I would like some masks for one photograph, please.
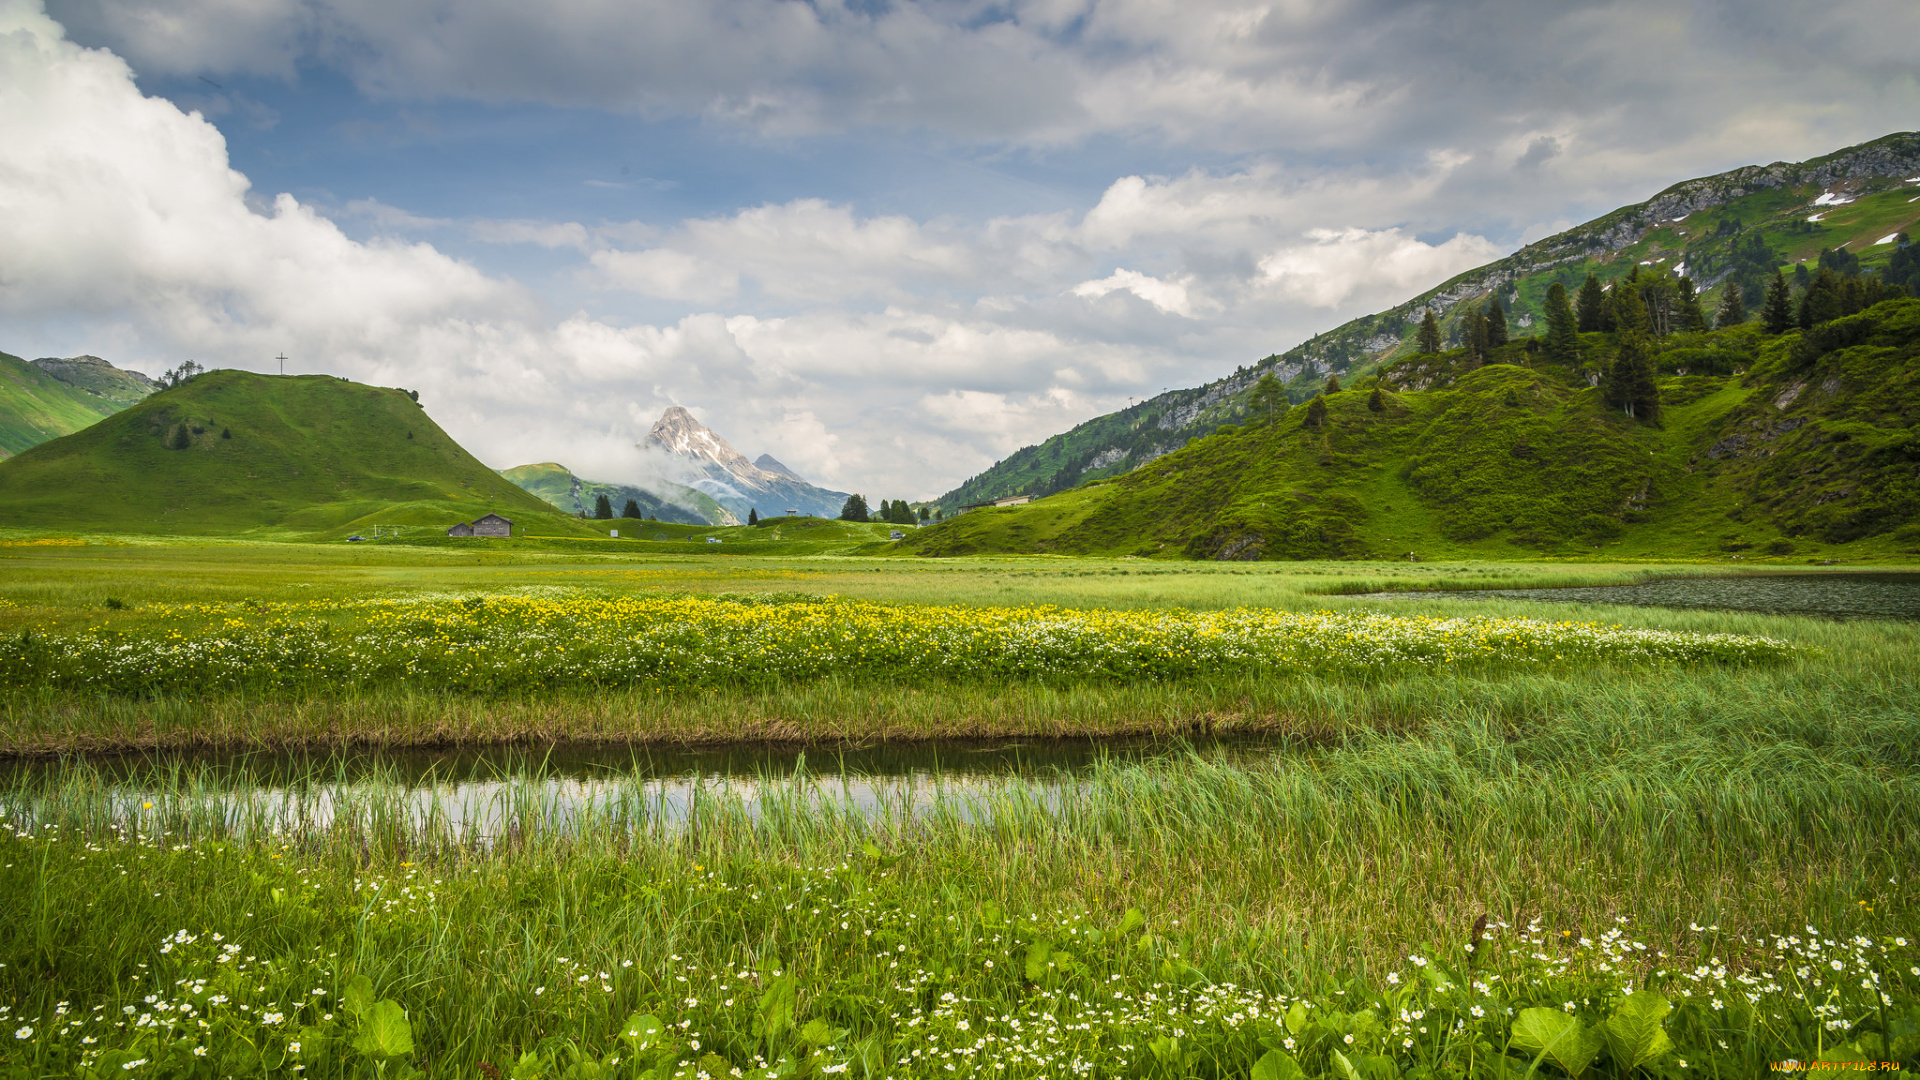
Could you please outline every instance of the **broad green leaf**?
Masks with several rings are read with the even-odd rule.
[[[1254,1065],[1251,1074],[1251,1080],[1305,1080],[1304,1072],[1292,1056],[1282,1051],[1269,1050]]]
[[[1824,1063],[1859,1063],[1878,1060],[1864,1053],[1856,1042],[1832,1047],[1826,1050],[1817,1060]]]
[[[834,1032],[830,1025],[823,1019],[815,1018],[804,1024],[799,1033],[800,1039],[809,1046],[818,1047],[824,1046],[833,1041]]]
[[[1303,1035],[1310,1021],[1303,1003],[1296,1001],[1289,1007],[1284,1015],[1284,1019],[1287,1030],[1297,1037]]]
[[[761,997],[758,1009],[757,1034],[768,1039],[775,1038],[792,1028],[797,998],[797,984],[792,975],[785,975],[771,979]]]
[[[359,1032],[353,1043],[355,1049],[366,1056],[381,1058],[393,1058],[411,1055],[414,1049],[410,1024],[402,1007],[392,1000],[382,1000],[375,1003],[361,1019]]]
[[[1125,912],[1119,933],[1123,935],[1130,934],[1143,928],[1146,922],[1143,913],[1137,908],[1130,908]]]
[[[650,1047],[657,1040],[662,1029],[659,1021],[650,1014],[636,1014],[631,1015],[622,1027],[620,1037],[628,1041],[634,1052]]]
[[[546,1063],[539,1054],[533,1051],[527,1051],[519,1059],[509,1072],[510,1080],[538,1080],[546,1075],[547,1071]]]
[[[1653,991],[1639,991],[1625,999],[1603,1026],[1604,1038],[1614,1066],[1622,1072],[1630,1071],[1655,1060],[1673,1049],[1673,1044],[1663,1028],[1663,1019],[1671,1010],[1671,1005],[1665,997]]]
[[[345,1011],[358,1018],[363,1018],[374,1003],[374,995],[370,979],[365,974],[355,976],[348,984],[342,997],[342,1006]]]
[[[1039,982],[1048,971],[1048,961],[1052,948],[1049,942],[1039,941],[1029,948],[1025,961],[1024,969],[1027,980],[1031,982]]]
[[[1578,1019],[1559,1010],[1544,1008],[1529,1008],[1520,1013],[1512,1028],[1511,1045],[1553,1064],[1571,1076],[1576,1076],[1585,1070],[1605,1044],[1599,1032],[1588,1030]]]
[[[1362,1080],[1361,1074],[1347,1057],[1338,1050],[1329,1050],[1329,1061],[1333,1068],[1334,1075],[1343,1080]]]

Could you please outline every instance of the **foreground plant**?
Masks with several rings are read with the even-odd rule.
[[[478,595],[466,599],[295,604],[262,613],[244,606],[181,608],[178,628],[144,633],[23,634],[0,644],[0,688],[151,694],[224,690],[407,687],[493,693],[575,686],[711,687],[826,678],[912,680],[1159,681],[1225,673],[1377,672],[1612,663],[1752,664],[1783,660],[1798,650],[1784,642],[1761,637],[1648,630],[1596,624],[1485,617],[1419,618],[1360,612],[1298,613],[1265,609],[1139,611],[896,605],[806,596],[562,598]]]
[[[827,865],[739,857],[713,866],[639,847],[626,856],[593,853],[556,838],[519,853],[443,850],[426,858],[363,866],[354,845],[185,838],[129,829],[87,841],[22,820],[0,842],[8,896],[32,899],[0,933],[0,1020],[14,1036],[0,1044],[0,1071],[8,1075],[161,1076],[640,1078],[869,1076],[1382,1078],[1526,1076],[1751,1076],[1778,1061],[1911,1062],[1920,1051],[1920,964],[1905,936],[1827,935],[1811,927],[1762,939],[1730,937],[1694,924],[1687,956],[1642,942],[1623,916],[1598,935],[1482,920],[1465,939],[1418,950],[1370,980],[1234,985],[1207,972],[1205,936],[1109,906],[1014,909],[932,891],[906,860],[873,844]],[[197,923],[107,951],[74,952],[58,935],[60,896],[84,919],[167,910]],[[198,881],[231,882],[231,896],[217,899],[192,890]],[[398,960],[426,949],[434,955],[411,976]],[[489,926],[502,903],[522,905]]]

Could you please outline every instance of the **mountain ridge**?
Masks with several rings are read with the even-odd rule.
[[[1710,312],[1729,279],[1741,274],[1749,311],[1757,310],[1753,274],[1737,260],[1737,246],[1761,235],[1770,257],[1790,266],[1832,243],[1856,251],[1868,266],[1883,265],[1892,250],[1871,242],[1889,233],[1910,230],[1920,218],[1920,204],[1904,201],[1920,189],[1920,133],[1900,132],[1801,162],[1747,166],[1670,185],[1643,202],[1630,204],[1455,276],[1393,307],[1348,322],[1199,387],[1175,390],[1098,417],[1009,455],[926,504],[949,510],[1016,494],[1037,496],[1120,475],[1149,463],[1226,423],[1240,422],[1250,414],[1249,393],[1262,376],[1272,372],[1296,403],[1313,396],[1329,374],[1350,381],[1411,353],[1420,311],[1433,306],[1446,335],[1458,338],[1466,309],[1497,293],[1520,331],[1544,318],[1544,296],[1555,279],[1574,287],[1588,271],[1609,283],[1644,261],[1657,266],[1673,260],[1698,274],[1704,303]],[[1816,200],[1830,194],[1845,201],[1824,203],[1843,212],[1805,221]],[[1718,219],[1689,229],[1678,222],[1704,214]]]

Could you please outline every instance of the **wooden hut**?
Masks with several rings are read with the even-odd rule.
[[[474,530],[471,524],[463,522],[455,525],[447,530],[448,537],[470,537],[474,536]]]
[[[472,535],[478,537],[511,537],[511,521],[497,514],[490,513],[475,520],[471,525]]]

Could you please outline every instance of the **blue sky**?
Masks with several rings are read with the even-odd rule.
[[[1166,386],[1194,385],[1677,180],[1754,162],[1797,160],[1915,125],[1920,99],[1909,45],[1920,38],[1920,9],[1907,2],[1584,3],[1193,0],[819,1],[365,0],[0,0],[0,338],[0,349],[30,356],[90,353],[152,372],[186,359],[265,371],[284,349],[294,368],[419,389],[436,420],[493,466],[555,459],[594,479],[641,480],[634,444],[668,404],[683,404],[749,454],[768,451],[818,482],[878,498],[933,496],[1016,448]]]

